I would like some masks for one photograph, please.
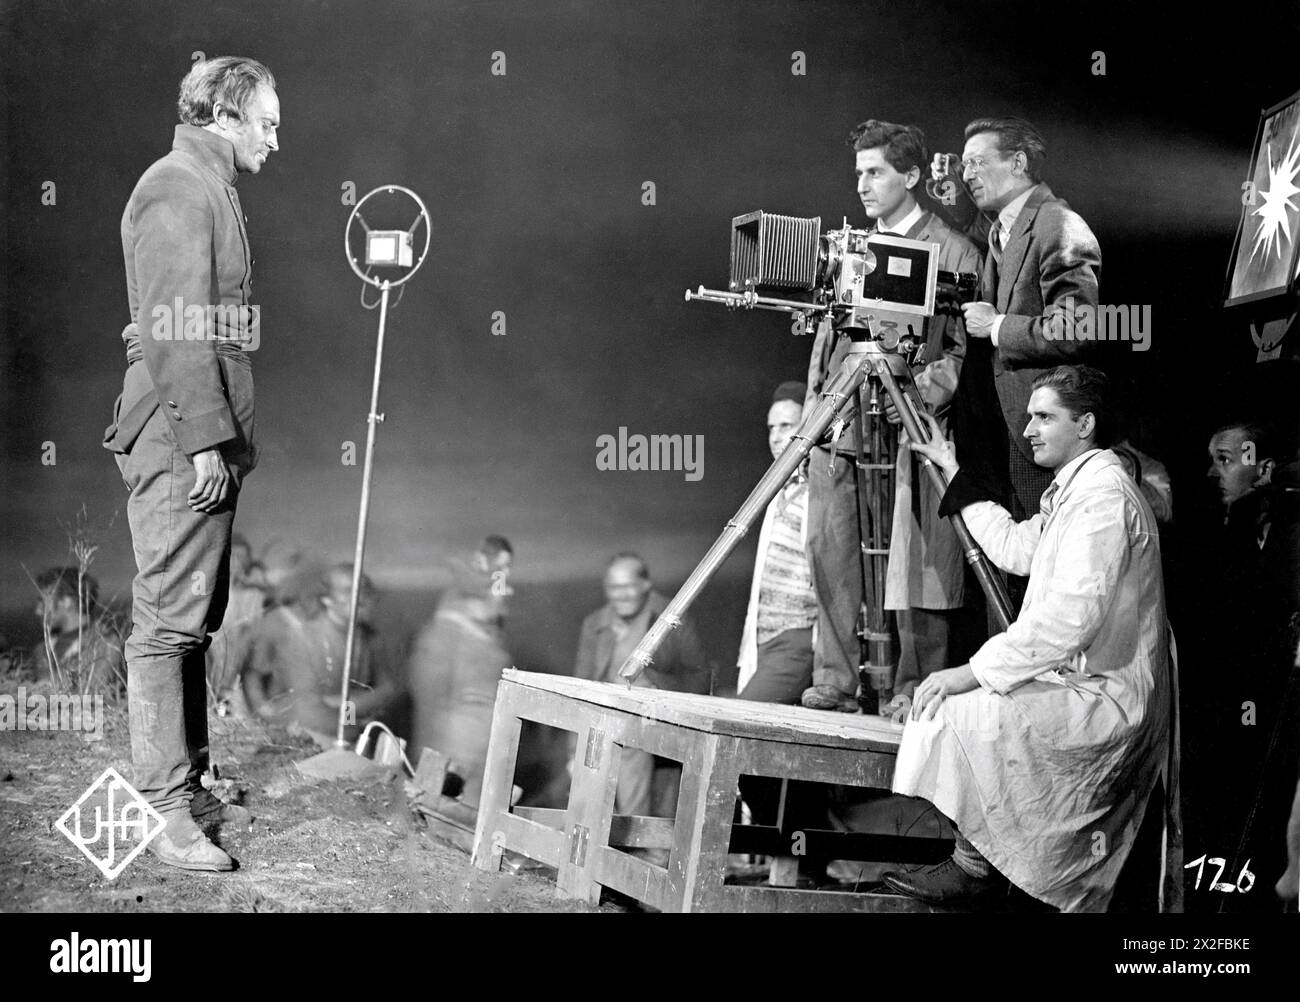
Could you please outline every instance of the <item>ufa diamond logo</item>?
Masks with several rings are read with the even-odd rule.
[[[56,827],[94,863],[109,880],[115,879],[165,826],[162,816],[142,798],[137,791],[110,766],[83,794],[74,805],[56,821]],[[90,826],[93,808],[93,828],[83,834],[83,819]]]

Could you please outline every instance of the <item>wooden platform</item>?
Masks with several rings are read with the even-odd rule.
[[[473,853],[476,867],[498,870],[504,850],[511,850],[556,868],[558,895],[597,903],[603,886],[665,911],[926,911],[924,904],[898,895],[726,885],[727,856],[733,850],[733,838],[747,829],[733,825],[738,777],[743,774],[889,790],[902,728],[878,717],[832,713],[785,706],[637,688],[509,669],[499,686]],[[509,808],[523,720],[572,731],[578,737],[567,809]],[[684,770],[674,819],[616,816],[613,812],[619,761],[618,746],[633,747],[680,762]],[[858,852],[843,857],[919,861],[942,858],[951,844],[943,840],[849,835]],[[625,852],[623,848],[669,849],[666,868]],[[834,839],[837,833],[818,832],[818,838]]]

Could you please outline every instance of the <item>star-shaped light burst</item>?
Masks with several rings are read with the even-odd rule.
[[[1300,190],[1293,182],[1300,170],[1300,137],[1293,144],[1287,155],[1274,168],[1271,153],[1271,143],[1267,148],[1269,171],[1268,190],[1258,192],[1264,203],[1252,215],[1260,217],[1260,222],[1255,234],[1251,251],[1252,260],[1259,252],[1266,258],[1271,249],[1281,259],[1283,242],[1289,243],[1291,238],[1291,225],[1287,215],[1288,210],[1300,211],[1291,200]]]

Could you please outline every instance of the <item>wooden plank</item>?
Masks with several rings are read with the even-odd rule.
[[[564,832],[536,822],[512,815],[508,815],[501,819],[500,832],[503,847],[558,869],[567,851],[567,840]]]
[[[573,777],[565,822],[566,849],[561,855],[557,879],[557,892],[561,897],[581,899],[598,905],[601,887],[594,878],[593,863],[599,856],[598,848],[608,845],[617,784],[619,756],[617,747],[608,735],[609,727],[595,707],[588,707],[590,719],[579,732],[572,772]]]
[[[948,911],[902,895],[828,890],[803,890],[782,887],[725,885],[713,896],[711,911],[725,912],[806,913],[924,913]]]
[[[564,695],[572,699],[616,709],[647,719],[706,732],[774,741],[888,752],[897,748],[903,727],[875,715],[835,713],[790,706],[642,688],[630,688],[624,685],[507,669],[502,677],[527,688]]]
[[[706,735],[699,741],[698,768],[684,768],[677,813],[678,822],[670,866],[670,899],[675,911],[712,911],[724,880],[737,791],[736,739],[721,735]]]
[[[669,875],[667,871],[644,860],[608,846],[597,847],[594,868],[595,878],[600,884],[627,895],[640,902],[663,911],[670,910],[671,898],[669,886]]]
[[[939,862],[951,855],[953,844],[952,839],[894,835],[809,828],[803,831],[806,855],[827,859],[879,861],[901,864],[929,864]],[[730,854],[778,856],[783,851],[788,852],[791,844],[790,835],[772,826],[737,825],[732,828],[729,848]]]
[[[771,742],[745,738],[738,741],[738,766],[741,774],[890,790],[897,756],[882,752],[820,747],[815,745]]]
[[[496,872],[500,867],[502,846],[492,841],[492,835],[502,823],[501,819],[508,815],[520,740],[521,723],[516,711],[518,694],[522,687],[504,680],[499,684],[488,748],[487,766],[479,802],[479,811],[471,863],[481,869]]]
[[[673,844],[674,819],[646,816],[616,815],[611,820],[609,843],[612,847],[670,849]],[[515,807],[512,814],[556,830],[563,830],[566,811],[562,809],[527,807]]]

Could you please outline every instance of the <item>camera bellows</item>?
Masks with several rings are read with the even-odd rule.
[[[811,291],[816,285],[821,217],[804,218],[767,213],[760,210],[733,218],[732,227],[730,289],[737,292],[762,287]]]

